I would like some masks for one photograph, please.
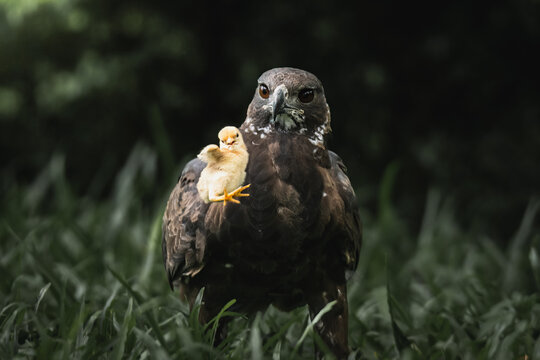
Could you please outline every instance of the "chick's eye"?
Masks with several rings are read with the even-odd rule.
[[[262,83],[259,87],[259,96],[260,94],[261,98],[266,99],[269,97],[270,93],[270,92],[267,86],[263,84]]]
[[[298,95],[298,99],[303,103],[307,103],[311,102],[314,98],[314,93],[313,89],[304,89],[300,91]]]

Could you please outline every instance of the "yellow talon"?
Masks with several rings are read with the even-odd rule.
[[[236,203],[240,203],[240,201],[234,198],[237,197],[245,197],[250,196],[250,195],[246,193],[242,193],[242,191],[250,187],[250,184],[247,185],[239,187],[230,193],[229,194],[225,188],[224,191],[223,195],[210,200],[217,202],[218,201],[223,201],[223,205],[225,206],[228,201]]]
[[[242,193],[242,191],[250,187],[250,184],[247,184],[247,185],[239,187],[229,194],[232,196],[241,197],[245,197],[250,196],[250,195],[246,193]]]

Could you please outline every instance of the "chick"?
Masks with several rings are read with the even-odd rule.
[[[226,126],[219,132],[220,146],[213,144],[207,146],[199,153],[198,158],[208,164],[201,173],[197,188],[200,196],[206,203],[223,201],[224,207],[228,200],[235,203],[241,203],[234,197],[245,197],[250,195],[246,193],[241,193],[251,185],[242,186],[246,176],[246,168],[249,156],[247,149],[240,132],[236,127],[230,126]]]

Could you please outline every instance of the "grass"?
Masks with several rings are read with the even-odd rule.
[[[160,253],[160,221],[168,189],[155,190],[157,182],[157,158],[151,149],[139,145],[118,175],[110,197],[102,201],[73,195],[65,176],[62,156],[56,155],[31,185],[22,187],[12,184],[5,194],[1,208],[0,237],[0,359],[96,359],[293,359],[313,359],[313,342],[321,341],[314,334],[305,307],[285,314],[271,307],[251,320],[228,310],[228,303],[219,316],[234,316],[228,336],[218,348],[211,347],[216,322],[203,327],[197,321],[197,307],[192,313],[168,287]],[[359,268],[349,284],[351,358],[382,359],[540,359],[540,304],[538,294],[540,283],[540,235],[533,232],[533,225],[540,203],[533,199],[507,248],[502,249],[491,240],[461,228],[454,221],[452,204],[434,190],[428,192],[424,220],[419,234],[412,234],[393,208],[391,201],[392,182],[400,173],[390,166],[381,184],[379,213],[375,214],[362,210],[366,229]]]

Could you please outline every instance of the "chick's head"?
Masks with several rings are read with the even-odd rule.
[[[242,148],[246,148],[241,134],[238,128],[231,126],[226,126],[219,132],[218,136],[220,140],[220,149],[235,150]]]

